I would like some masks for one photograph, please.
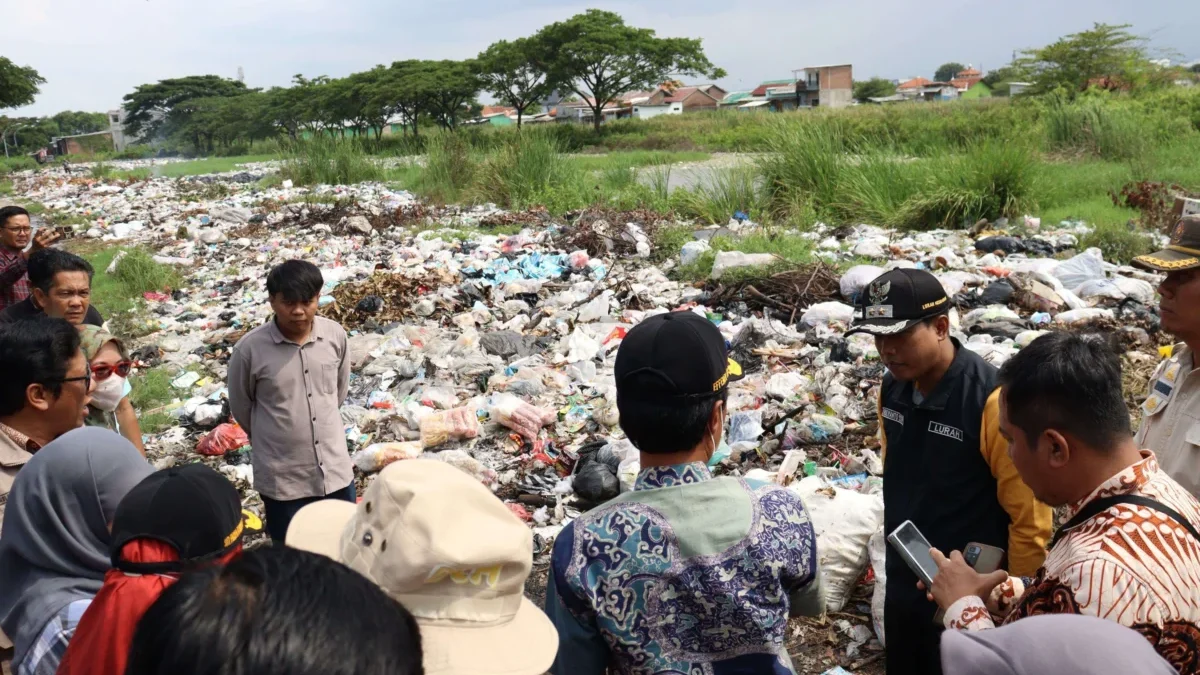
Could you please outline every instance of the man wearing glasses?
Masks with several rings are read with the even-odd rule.
[[[0,525],[8,494],[18,471],[39,449],[60,436],[84,424],[93,387],[91,369],[80,347],[81,343],[79,332],[65,319],[38,317],[0,326],[0,418]]]
[[[18,206],[6,206],[0,209],[0,311],[29,297],[31,290],[27,274],[27,261],[31,253],[48,247],[58,239],[59,235],[52,230],[42,230],[34,237],[28,211]]]

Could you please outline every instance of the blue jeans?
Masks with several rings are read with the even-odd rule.
[[[352,482],[348,487],[328,494],[322,497],[314,497],[283,501],[262,497],[264,506],[265,528],[273,541],[283,543],[291,520],[300,509],[309,504],[326,499],[338,499],[352,503],[356,503],[356,485]]]

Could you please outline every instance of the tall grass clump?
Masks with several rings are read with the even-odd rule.
[[[585,175],[563,153],[559,142],[549,134],[526,130],[509,138],[497,149],[488,155],[480,167],[473,188],[473,195],[477,201],[490,202],[506,208],[521,209],[537,205],[544,206],[552,211],[563,211],[586,206],[592,198]]]
[[[768,143],[768,154],[759,163],[767,208],[778,218],[787,218],[805,203],[821,211],[838,200],[846,147],[840,128],[835,125],[819,126],[808,124],[796,124],[783,121],[776,124]]]
[[[40,166],[33,158],[25,156],[18,156],[16,157],[0,158],[0,174],[6,174],[20,171],[35,170]]]
[[[475,176],[475,170],[477,163],[467,139],[457,134],[443,133],[433,136],[426,144],[427,152],[426,165],[418,181],[420,191],[428,197],[436,201],[449,202],[456,200],[460,194],[470,186]]]
[[[297,185],[346,185],[355,183],[382,180],[385,172],[370,159],[363,148],[363,144],[352,139],[340,139],[321,136],[312,139],[295,143],[286,151],[281,173],[285,178],[293,180]]]
[[[918,193],[906,201],[899,210],[896,224],[911,229],[930,229],[944,227],[967,227],[982,218],[1015,217],[1037,209],[1036,192],[1039,173],[1039,164],[1032,150],[1021,142],[1002,143],[986,141],[961,154],[930,162],[930,176]]]
[[[743,212],[754,220],[761,220],[766,212],[766,201],[759,173],[751,167],[733,167],[716,170],[710,174],[698,185],[691,189],[680,189],[673,195],[672,202],[678,212],[682,215],[709,223],[724,224],[738,212]]]
[[[1086,98],[1072,102],[1061,96],[1052,96],[1047,101],[1043,115],[1043,126],[1048,146],[1052,151],[1093,156],[1110,161],[1127,161],[1141,159],[1149,149],[1144,115],[1140,115],[1130,107],[1107,101],[1102,98]]]
[[[115,169],[110,165],[102,162],[94,165],[91,169],[90,173],[91,177],[100,180],[106,180],[112,178],[115,173]]]

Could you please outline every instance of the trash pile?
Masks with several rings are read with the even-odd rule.
[[[224,381],[231,348],[246,331],[270,319],[263,279],[270,267],[292,257],[313,261],[326,279],[318,310],[350,331],[351,381],[342,417],[361,488],[389,463],[421,457],[452,463],[492,488],[534,532],[538,566],[544,573],[552,540],[569,519],[631,488],[639,469],[638,454],[619,429],[613,374],[614,357],[627,331],[647,316],[668,311],[692,311],[716,323],[747,376],[728,391],[729,426],[711,463],[716,473],[776,481],[803,496],[818,529],[830,618],[794,621],[791,643],[799,672],[881,672],[882,612],[882,484],[875,402],[884,371],[871,336],[844,337],[858,295],[874,277],[894,267],[931,269],[953,300],[952,326],[965,345],[998,366],[1046,330],[1104,330],[1129,351],[1131,408],[1167,339],[1158,330],[1154,275],[1105,262],[1097,249],[1078,251],[1083,223],[1045,229],[1032,218],[1017,227],[984,223],[975,232],[897,232],[869,226],[809,231],[819,263],[780,270],[775,256],[721,252],[705,285],[672,280],[670,270],[695,261],[708,247],[705,235],[675,251],[653,251],[658,215],[591,212],[558,220],[541,211],[512,214],[490,207],[437,210],[383,185],[260,188],[233,180],[222,197],[198,200],[183,181],[155,179],[123,185],[87,181],[53,170],[20,176],[16,191],[55,210],[88,216],[78,235],[150,247],[158,262],[177,266],[186,284],[147,295],[138,355],[143,366],[167,371],[176,400],[163,408],[178,424],[146,439],[157,465],[209,460],[242,489],[247,508],[262,513],[252,482],[249,441],[229,417]],[[762,275],[723,285],[724,270],[763,267]],[[497,235],[487,229],[496,224],[525,226],[518,234]]]

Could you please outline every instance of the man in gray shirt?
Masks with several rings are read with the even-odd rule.
[[[353,472],[339,410],[347,395],[350,370],[347,335],[338,323],[315,315],[323,282],[320,270],[311,263],[292,259],[273,268],[267,277],[267,288],[274,319],[246,334],[236,345],[228,368],[228,386],[232,415],[251,438],[254,486],[263,499],[267,529],[273,540],[283,542],[291,519],[300,508],[312,502],[329,498],[355,502],[356,494]]]

